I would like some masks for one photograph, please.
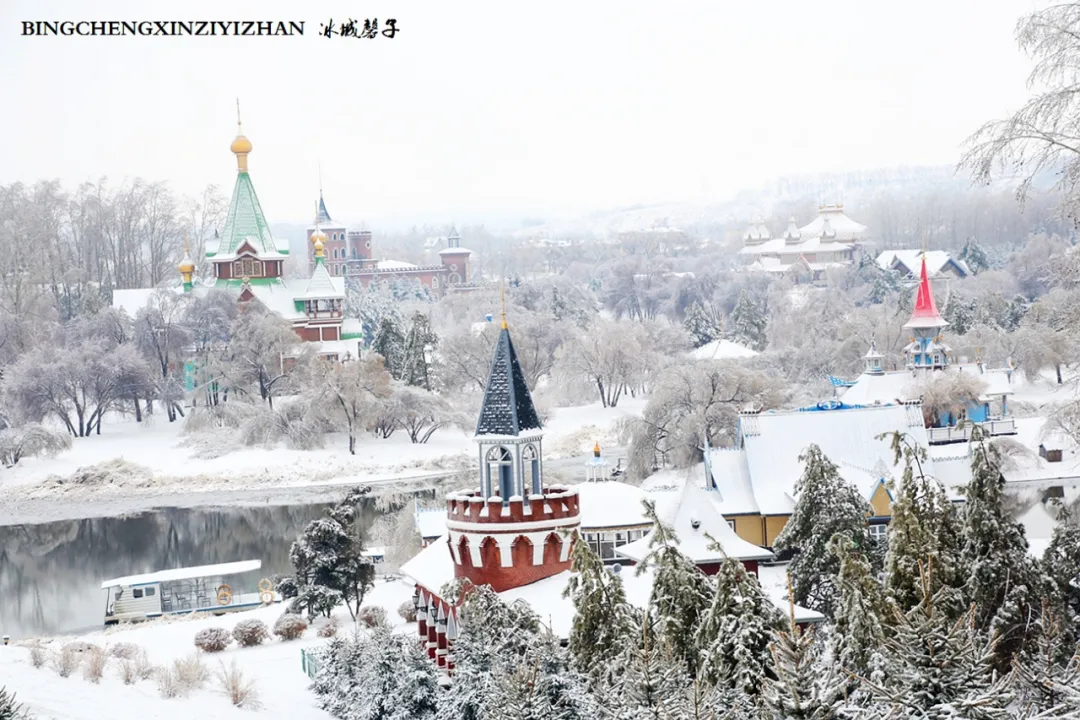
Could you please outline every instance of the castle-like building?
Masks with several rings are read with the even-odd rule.
[[[820,205],[818,217],[810,223],[800,228],[793,217],[789,218],[788,226],[782,236],[773,237],[763,219],[751,223],[743,237],[743,246],[738,252],[749,271],[790,275],[797,278],[818,279],[830,268],[850,266],[853,262],[855,250],[864,238],[867,228],[848,217],[843,210],[843,205]]]

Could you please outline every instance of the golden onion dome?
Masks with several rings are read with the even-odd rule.
[[[238,134],[230,146],[230,150],[235,154],[241,154],[250,153],[252,150],[252,143],[242,134]]]
[[[311,234],[310,241],[314,244],[318,242],[323,244],[324,246],[328,240],[327,235],[323,232],[317,227]]]
[[[323,257],[324,246],[323,241],[316,236],[314,243],[314,252],[317,257]],[[321,236],[325,238],[325,235]]]
[[[195,266],[191,259],[186,255],[178,265],[177,268],[180,273],[193,273],[195,269]]]

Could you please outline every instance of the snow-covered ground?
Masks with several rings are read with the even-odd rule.
[[[6,686],[40,720],[92,720],[119,715],[147,719],[246,717],[250,715],[298,719],[331,717],[315,705],[315,696],[306,689],[310,681],[301,668],[301,649],[319,647],[328,641],[318,637],[314,626],[300,639],[286,643],[274,637],[257,647],[240,648],[233,644],[222,653],[199,653],[204,663],[212,672],[235,661],[245,674],[255,681],[263,708],[255,711],[234,708],[214,678],[187,697],[163,699],[154,679],[142,680],[133,685],[124,685],[119,674],[119,661],[111,658],[99,685],[84,678],[81,668],[65,679],[47,664],[41,668],[32,667],[26,643],[0,647],[0,685]],[[154,665],[165,665],[195,653],[194,635],[203,628],[218,627],[230,630],[241,620],[257,618],[271,626],[285,609],[280,605],[215,618],[181,619],[129,625],[76,637],[57,638],[44,641],[50,652],[57,651],[67,642],[83,641],[106,648],[120,642],[133,643],[144,649]],[[406,626],[395,610],[412,595],[412,586],[402,580],[378,581],[364,602],[386,608],[389,622],[404,631],[415,625]],[[340,633],[352,632],[353,623],[344,607],[334,612],[340,623]]]
[[[425,444],[412,444],[403,431],[386,440],[365,435],[358,440],[356,456],[349,454],[345,435],[331,435],[322,449],[304,451],[280,446],[272,449],[240,446],[182,434],[183,421],[169,423],[158,417],[148,424],[122,418],[103,424],[102,435],[75,439],[72,449],[52,458],[25,458],[14,468],[0,471],[0,525],[111,515],[148,509],[152,507],[311,502],[327,499],[346,486],[356,484],[392,485],[428,481],[466,469],[475,463],[475,446],[468,431],[454,428],[438,430]],[[619,418],[642,412],[643,398],[624,398],[616,408],[602,408],[599,403],[554,409],[545,427],[545,459],[553,460],[586,455],[597,441],[608,447],[616,444],[615,423]]]

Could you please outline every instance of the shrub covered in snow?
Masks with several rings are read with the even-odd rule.
[[[416,608],[411,601],[404,601],[399,607],[397,611],[400,617],[401,617],[407,622],[415,622],[417,618],[417,612]]]
[[[29,647],[31,665],[35,668],[40,668],[44,666],[48,658],[47,650],[39,643],[34,643]]]
[[[273,630],[273,634],[284,640],[294,640],[300,638],[308,628],[308,624],[307,620],[298,615],[287,613],[281,616],[275,623]]]
[[[387,614],[385,609],[380,606],[369,606],[362,607],[357,618],[364,626],[369,627],[383,626],[387,625]]]
[[[318,628],[317,635],[322,638],[328,638],[335,637],[339,629],[339,625],[337,617],[333,616]]]
[[[223,691],[228,695],[234,706],[255,710],[259,710],[262,706],[259,700],[259,694],[253,679],[244,675],[234,659],[228,668],[222,666],[217,675]]]
[[[69,677],[78,667],[81,661],[82,655],[74,646],[72,643],[63,647],[61,651],[52,656],[52,666],[61,677]]]
[[[108,647],[108,656],[121,659],[135,659],[139,653],[140,649],[138,645],[126,642],[119,642]]]
[[[205,652],[219,652],[225,649],[232,641],[232,637],[229,632],[221,628],[206,628],[196,633],[194,640],[194,645]]]
[[[6,467],[12,467],[25,457],[39,456],[50,457],[71,447],[72,439],[69,433],[50,429],[36,423],[32,423],[19,427],[11,427],[0,430],[0,462]]]
[[[238,644],[242,647],[249,647],[261,644],[265,640],[269,638],[270,634],[268,626],[262,621],[255,619],[249,619],[240,622],[233,628],[233,636]]]
[[[86,654],[86,661],[84,665],[84,677],[95,684],[99,683],[104,673],[108,658],[104,650],[100,648],[94,648]]]

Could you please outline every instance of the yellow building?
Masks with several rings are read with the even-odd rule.
[[[846,406],[836,402],[796,411],[741,414],[737,447],[729,449],[709,449],[706,453],[706,471],[719,498],[719,508],[741,538],[764,547],[771,547],[794,510],[794,486],[804,470],[799,456],[813,443],[838,467],[841,475],[864,494],[872,534],[883,534],[891,515],[891,497],[886,482],[903,474],[903,461],[895,464],[889,438],[895,431],[906,435],[912,443],[927,450],[923,471],[940,479],[955,498],[957,488],[970,480],[970,462],[965,445],[930,446],[919,402],[865,407]]]

